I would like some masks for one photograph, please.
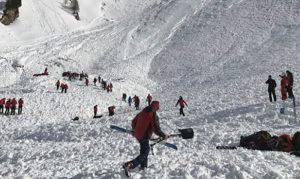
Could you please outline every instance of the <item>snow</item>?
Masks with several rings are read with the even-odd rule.
[[[0,25],[0,97],[24,99],[23,115],[9,116],[1,115],[0,134],[0,174],[1,178],[125,178],[121,165],[137,156],[139,149],[137,141],[129,135],[113,131],[108,127],[112,124],[130,128],[132,118],[139,112],[121,100],[123,94],[140,96],[142,107],[146,107],[146,97],[148,93],[152,94],[154,100],[159,100],[161,106],[159,112],[161,127],[167,134],[176,133],[176,129],[192,127],[196,133],[192,141],[173,137],[167,141],[177,145],[178,151],[157,144],[154,149],[155,155],[149,155],[149,168],[141,172],[132,172],[132,178],[296,178],[300,175],[299,158],[282,152],[273,152],[253,151],[240,148],[236,150],[215,150],[216,145],[237,145],[241,135],[247,135],[260,130],[267,130],[273,135],[292,134],[299,130],[299,123],[293,116],[292,100],[287,100],[287,114],[279,114],[279,109],[282,104],[278,87],[276,103],[269,103],[266,82],[268,75],[272,75],[279,85],[279,75],[282,71],[289,70],[295,74],[294,91],[296,98],[299,93],[298,84],[300,49],[300,1],[252,0],[149,0],[145,1],[137,0],[79,0],[81,21],[77,21],[68,10],[62,7],[63,0],[25,0],[20,9],[20,17],[10,26]],[[61,73],[65,71],[84,72],[88,73],[91,85],[85,86],[84,81],[64,79]],[[109,93],[92,84],[92,80],[99,75],[113,84],[113,92]],[[186,117],[179,116],[179,109],[174,106],[180,94],[187,102],[189,106],[184,109]],[[64,95],[55,89],[55,83],[58,79],[70,86],[68,92]],[[93,107],[96,103],[103,118],[93,120]],[[111,105],[116,105],[116,115],[109,117],[106,108]],[[33,74],[43,72],[46,66],[50,76],[33,77]],[[79,116],[79,121],[71,121],[75,116]]]

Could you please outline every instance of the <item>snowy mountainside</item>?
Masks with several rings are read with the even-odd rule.
[[[278,102],[269,104],[265,82],[270,73],[280,86],[278,74],[288,69],[295,73],[295,96],[299,94],[298,85],[299,55],[299,1],[253,0],[151,0],[147,1],[135,0],[79,0],[82,21],[76,21],[73,16],[60,9],[60,1],[50,1],[42,0],[38,2],[27,0],[20,9],[21,17],[11,26],[0,26],[0,98],[23,98],[25,103],[22,115],[12,116],[1,115],[0,138],[1,147],[0,156],[0,178],[125,178],[121,165],[125,162],[137,156],[139,145],[133,137],[108,129],[112,123],[129,129],[133,118],[139,111],[121,101],[122,93],[141,96],[141,108],[146,106],[145,98],[148,93],[152,93],[154,100],[160,100],[160,119],[161,127],[167,134],[176,133],[176,129],[191,127],[195,130],[195,137],[191,141],[172,137],[167,141],[177,145],[177,152],[158,144],[154,149],[155,155],[149,155],[149,167],[144,171],[131,173],[133,178],[297,178],[300,174],[298,158],[282,152],[267,152],[246,150],[241,148],[232,151],[215,149],[215,145],[237,145],[241,135],[247,135],[259,130],[267,130],[273,135],[279,135],[283,133],[293,134],[299,127],[299,123],[294,119],[291,100],[286,101],[286,115],[278,114],[281,103],[278,86],[277,92]],[[85,72],[89,74],[90,86],[85,86],[83,81],[71,81],[61,76],[63,71]],[[99,75],[113,84],[113,92],[109,93],[91,84],[94,77]],[[179,116],[179,110],[174,106],[181,94],[189,105],[184,109],[186,116]],[[66,95],[55,90],[55,83],[58,79],[70,86]],[[93,120],[93,107],[97,103],[103,118]],[[111,105],[116,105],[116,115],[108,117],[107,107]],[[50,76],[33,77],[33,73],[41,73],[47,66]],[[79,116],[79,121],[71,121],[75,116]],[[32,19],[32,13],[39,17]]]

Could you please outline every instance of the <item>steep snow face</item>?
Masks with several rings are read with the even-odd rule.
[[[80,9],[79,11],[80,21],[77,21],[72,14],[72,10],[66,7],[63,0],[56,1],[50,0],[43,0],[37,1],[31,0],[27,0],[23,2],[22,7],[20,7],[20,17],[14,23],[9,26],[0,25],[0,31],[1,37],[0,42],[27,40],[30,40],[56,34],[66,33],[80,28],[84,28],[89,25],[98,24],[107,21],[118,21],[125,18],[123,17],[137,18],[139,13],[146,7],[156,2],[156,0],[150,0],[146,2],[143,2],[139,0],[129,1],[131,0],[117,1],[95,0],[78,0]]]
[[[249,99],[258,97],[257,89],[252,88],[254,84],[262,83],[269,74],[273,75],[275,79],[279,79],[278,75],[283,71],[289,69],[297,73],[299,56],[300,13],[299,9],[300,5],[300,1],[290,1],[278,2],[273,0],[261,1],[219,1],[213,0],[196,12],[176,29],[176,32],[169,43],[159,55],[154,59],[150,73],[153,78],[158,80],[161,89],[160,93],[164,94],[163,91],[173,89],[173,94],[189,94],[194,90],[198,95],[200,100],[204,94],[210,96],[209,91],[215,88],[219,88],[224,93],[232,93]],[[248,91],[249,87],[253,91],[250,96]]]

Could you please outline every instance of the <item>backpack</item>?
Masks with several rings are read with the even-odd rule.
[[[272,136],[266,131],[258,131],[260,132],[255,132],[255,133],[248,136],[241,136],[240,142],[240,146],[248,149],[259,150],[271,150],[273,149],[269,146],[268,141],[272,139]]]

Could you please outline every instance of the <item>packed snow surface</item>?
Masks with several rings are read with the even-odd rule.
[[[229,178],[296,178],[300,176],[300,159],[287,153],[254,151],[241,148],[234,150],[216,150],[216,145],[238,145],[241,135],[248,135],[260,130],[267,130],[273,135],[292,134],[299,130],[299,118],[295,118],[291,100],[286,100],[286,114],[280,114],[279,110],[282,104],[278,86],[276,90],[278,101],[270,104],[265,82],[270,74],[280,84],[279,74],[283,71],[290,70],[295,76],[294,89],[296,100],[299,93],[300,49],[300,0],[158,0],[79,0],[81,21],[77,21],[68,8],[64,7],[63,0],[25,0],[20,10],[20,17],[10,26],[0,25],[0,98],[23,98],[25,102],[22,115],[1,115],[0,134],[0,178],[125,178],[121,165],[139,154],[139,143],[130,135],[111,130],[109,126],[113,124],[130,129],[132,119],[139,111],[120,100],[123,92],[131,96],[138,95],[141,99],[141,108],[146,107],[146,94],[151,93],[154,99],[160,101],[159,115],[162,130],[169,134],[177,133],[177,129],[193,128],[196,136],[192,139],[169,138],[168,142],[178,145],[177,151],[158,144],[154,148],[154,155],[149,155],[149,167],[144,171],[132,171],[132,178]],[[63,71],[84,72],[89,75],[90,86],[85,86],[84,81],[74,80],[70,81],[62,76]],[[99,82],[95,87],[91,81],[99,75],[113,84],[113,90],[110,94],[100,88]],[[179,108],[174,106],[181,94],[189,105],[184,109],[186,116],[179,116]],[[61,93],[55,89],[55,82],[58,80],[69,85],[68,93]],[[103,118],[93,119],[93,107],[96,103]],[[106,108],[111,105],[116,105],[116,115],[109,117]],[[47,66],[49,76],[33,77],[34,73],[42,73]],[[80,117],[78,121],[70,120],[76,116]],[[300,103],[296,101],[297,111]]]

